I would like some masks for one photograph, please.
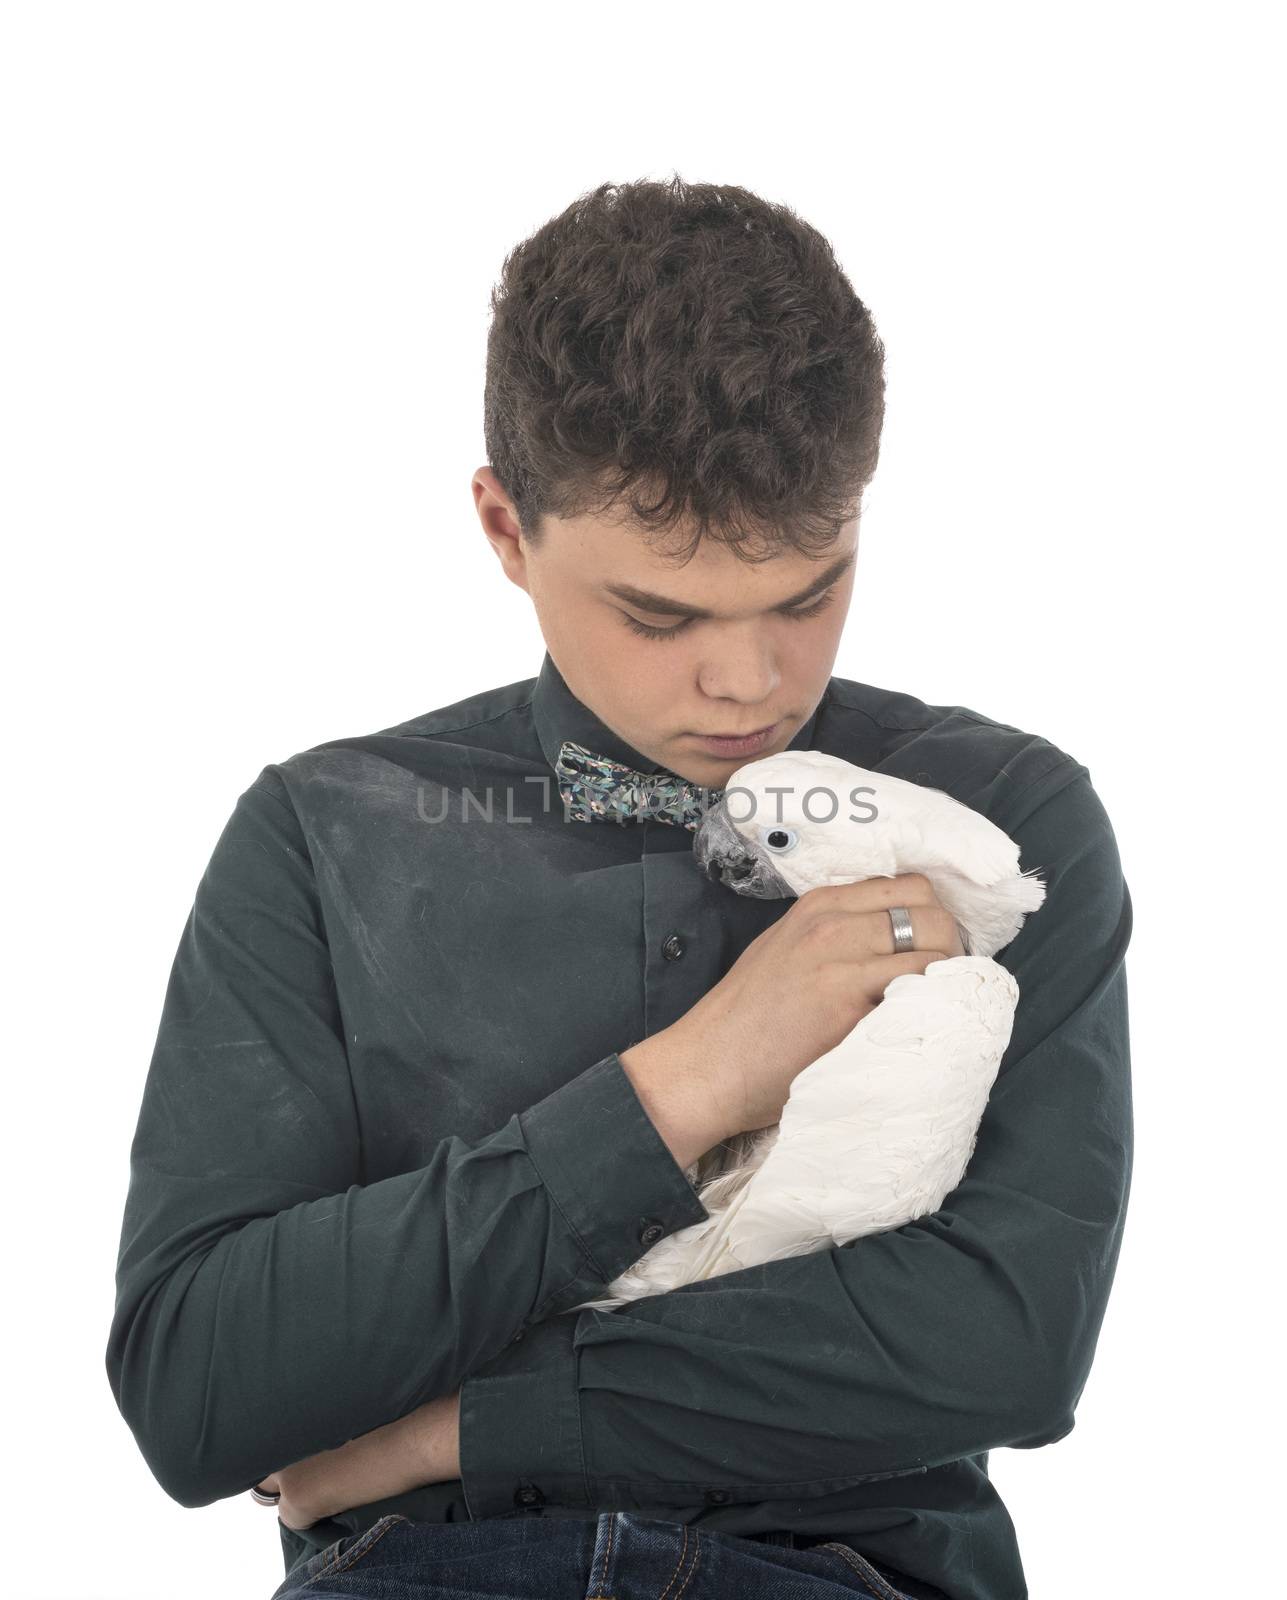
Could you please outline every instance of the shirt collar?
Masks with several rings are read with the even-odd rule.
[[[555,769],[563,742],[570,739],[593,752],[624,764],[644,774],[672,773],[669,769],[630,746],[622,737],[611,729],[573,694],[547,650],[536,681],[531,702],[535,730],[543,753],[551,768]],[[830,680],[812,714],[788,744],[787,749],[811,749],[820,715],[830,696]]]

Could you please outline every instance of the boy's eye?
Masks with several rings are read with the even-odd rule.
[[[627,613],[623,612],[621,614],[629,627],[635,632],[645,637],[656,639],[668,638],[680,632],[687,624],[687,620],[671,627],[654,627],[640,621]]]
[[[655,627],[642,622],[628,613],[621,612],[625,622],[636,634],[653,639],[666,639],[676,636],[688,626],[692,618],[668,627]],[[794,619],[805,619],[818,614],[830,604],[837,591],[833,588],[808,606],[782,611],[780,615]]]

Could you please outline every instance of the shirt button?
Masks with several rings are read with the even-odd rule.
[[[520,1487],[514,1494],[514,1504],[521,1506],[529,1506],[542,1504],[545,1500],[542,1492],[534,1486],[526,1485]]]
[[[724,1504],[728,1502],[730,1497],[729,1491],[717,1489],[712,1489],[705,1492],[705,1499],[707,1503],[714,1504]]]
[[[638,1237],[641,1244],[650,1247],[663,1237],[665,1230],[662,1224],[644,1218],[644,1225],[641,1229]]]
[[[685,947],[681,938],[677,934],[673,933],[666,938],[661,948],[664,959],[668,961],[672,961],[682,956]]]

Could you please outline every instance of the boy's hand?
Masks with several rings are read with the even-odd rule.
[[[905,973],[923,974],[930,963],[965,953],[956,925],[923,874],[910,873],[808,890],[744,950],[729,972],[677,1021],[630,1050],[632,1061],[655,1059],[693,1082],[712,1104],[723,1137],[772,1125],[780,1119],[795,1076],[836,1045],[880,1002],[890,981]],[[913,922],[916,949],[895,955],[888,907],[906,906]]]
[[[323,1518],[435,1482],[459,1478],[459,1391],[428,1402],[400,1419],[268,1475],[258,1486],[267,1492],[281,1491],[275,1507],[280,1522],[293,1531],[300,1531]]]

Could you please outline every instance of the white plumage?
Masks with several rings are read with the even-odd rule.
[[[996,824],[939,790],[863,769],[820,751],[788,751],[748,763],[734,773],[720,803],[708,811],[694,836],[697,865],[738,892],[766,898],[801,895],[816,887],[916,872],[924,874],[959,928],[966,955],[933,962],[923,974],[903,974],[887,985],[882,1002],[840,1043],[796,1076],[777,1127],[738,1135],[687,1170],[711,1216],[664,1239],[587,1305],[603,1309],[770,1260],[808,1253],[902,1225],[935,1210],[964,1176],[990,1092],[1011,1033],[1019,989],[1012,975],[993,958],[1044,900],[1045,885],[1018,868],[1019,848]]]

